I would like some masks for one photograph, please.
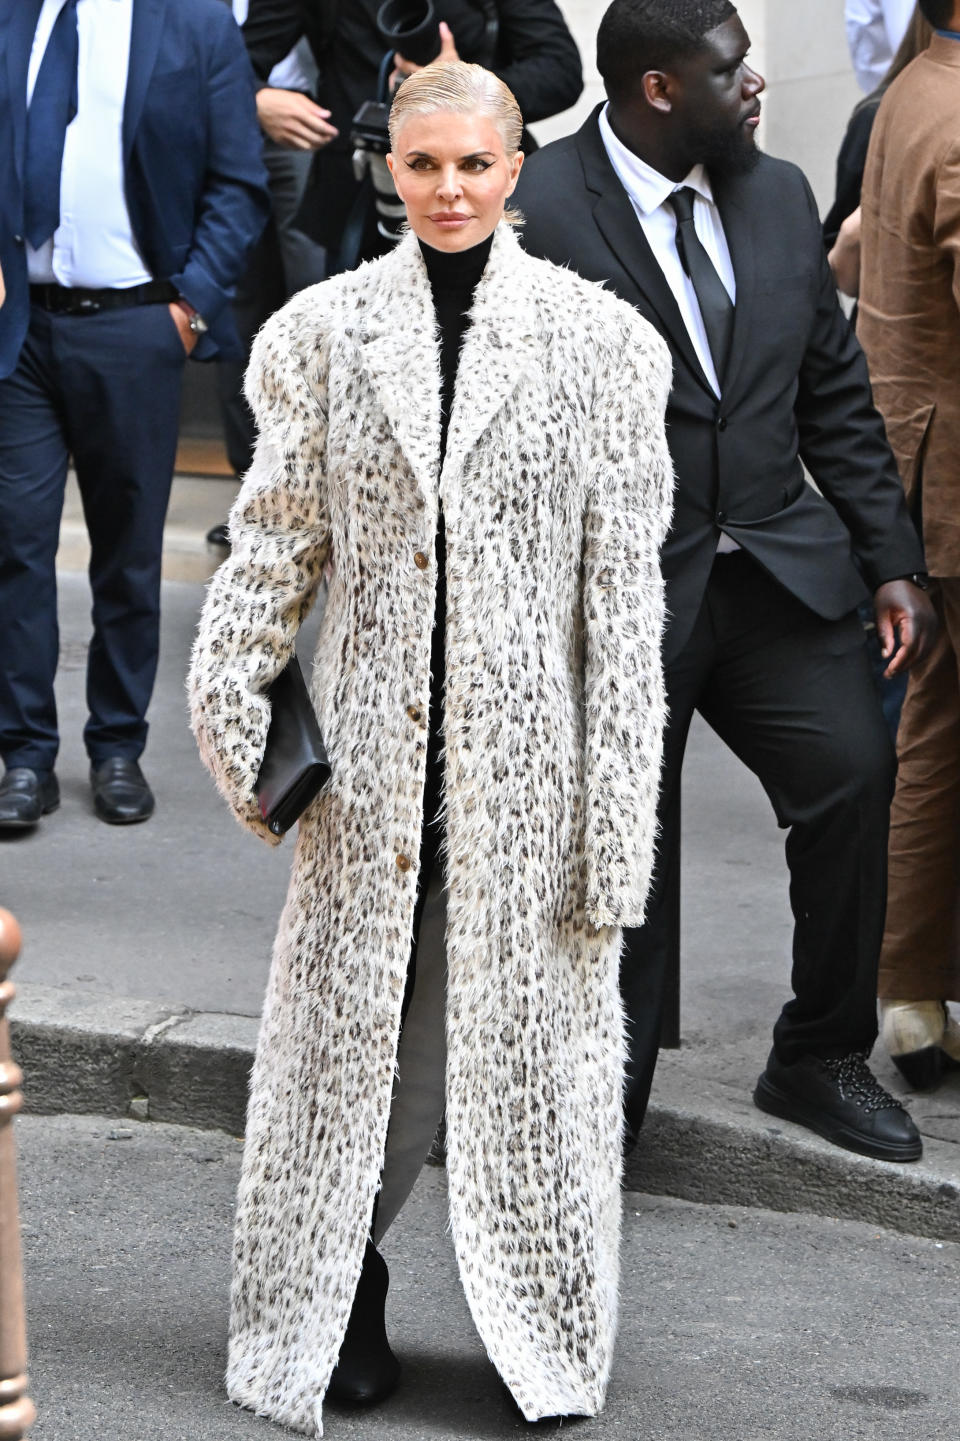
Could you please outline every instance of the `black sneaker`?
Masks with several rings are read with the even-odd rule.
[[[906,1162],[921,1158],[922,1142],[917,1128],[901,1104],[882,1087],[867,1066],[868,1051],[860,1050],[838,1058],[805,1057],[787,1066],[771,1052],[765,1072],[760,1076],[754,1094],[755,1105],[767,1113],[796,1122],[839,1146],[883,1161]]]

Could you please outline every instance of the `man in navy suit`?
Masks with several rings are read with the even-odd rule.
[[[88,656],[86,740],[96,814],[111,824],[144,821],[153,811],[154,799],[139,767],[158,656],[162,535],[175,458],[182,369],[188,353],[202,360],[239,350],[228,301],[269,210],[252,70],[229,8],[215,0],[0,0],[0,265],[8,287],[0,327],[0,749],[6,770],[0,785],[0,832],[30,828],[60,803],[54,766],[58,749],[54,680],[58,655],[55,560],[69,455],[73,457],[90,537],[93,634]]]

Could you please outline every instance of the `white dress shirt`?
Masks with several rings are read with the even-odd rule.
[[[27,245],[28,272],[31,283],[52,283],[85,288],[128,288],[152,279],[136,247],[125,198],[122,147],[122,125],[129,60],[133,0],[79,0],[77,12],[79,49],[77,114],[67,128],[61,172],[60,223],[53,236],[38,251]],[[28,66],[27,87],[28,108],[46,47],[64,0],[43,0]]]
[[[736,301],[736,284],[730,253],[708,176],[702,164],[695,166],[682,182],[677,183],[663,176],[625,146],[614,133],[610,125],[605,106],[599,121],[601,136],[613,168],[628,194],[645,235],[680,309],[681,315],[705,375],[719,397],[720,387],[694,286],[682,266],[676,246],[677,219],[667,200],[670,195],[685,186],[696,191],[693,209],[694,224],[697,235],[714,265],[732,301]]]
[[[851,59],[861,88],[868,93],[872,92],[883,78],[902,40],[915,7],[915,0],[845,0],[845,27]]]
[[[663,176],[625,146],[612,131],[605,106],[599,121],[601,137],[614,170],[629,196],[640,224],[674,297],[704,373],[715,393],[720,396],[720,387],[695,289],[680,260],[676,245],[677,218],[667,198],[686,185],[696,192],[693,208],[695,230],[732,301],[736,303],[736,283],[731,256],[708,176],[702,164],[695,166],[679,184]],[[717,552],[728,553],[740,548],[728,535],[721,534]]]

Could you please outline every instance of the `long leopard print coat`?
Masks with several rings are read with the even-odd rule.
[[[238,1211],[227,1384],[234,1400],[308,1435],[322,1435],[321,1405],[348,1320],[385,1146],[417,882],[435,598],[434,545],[440,497],[447,533],[445,750],[448,872],[447,1139],[451,1223],[463,1283],[481,1339],[526,1417],[596,1413],[604,1398],[617,1319],[622,1019],[617,988],[621,925],[640,923],[650,874],[664,704],[658,649],[664,609],[657,554],[670,516],[672,479],[662,422],[671,371],[665,345],[634,311],[595,285],[525,254],[503,225],[476,293],[441,471],[439,349],[428,277],[412,235],[386,258],[299,294],[267,324],[256,343],[247,383],[261,438],[231,517],[232,553],[209,586],[189,678],[193,724],[202,754],[240,821],[267,840],[253,793],[270,717],[264,691],[285,663],[325,570],[328,588],[313,676],[314,699],[332,763],[332,779],[302,819],[274,954],[253,1077]]]

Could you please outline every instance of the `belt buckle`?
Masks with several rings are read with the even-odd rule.
[[[75,313],[84,314],[90,314],[99,313],[102,308],[101,302],[91,297],[84,297],[79,300],[73,308]]]

